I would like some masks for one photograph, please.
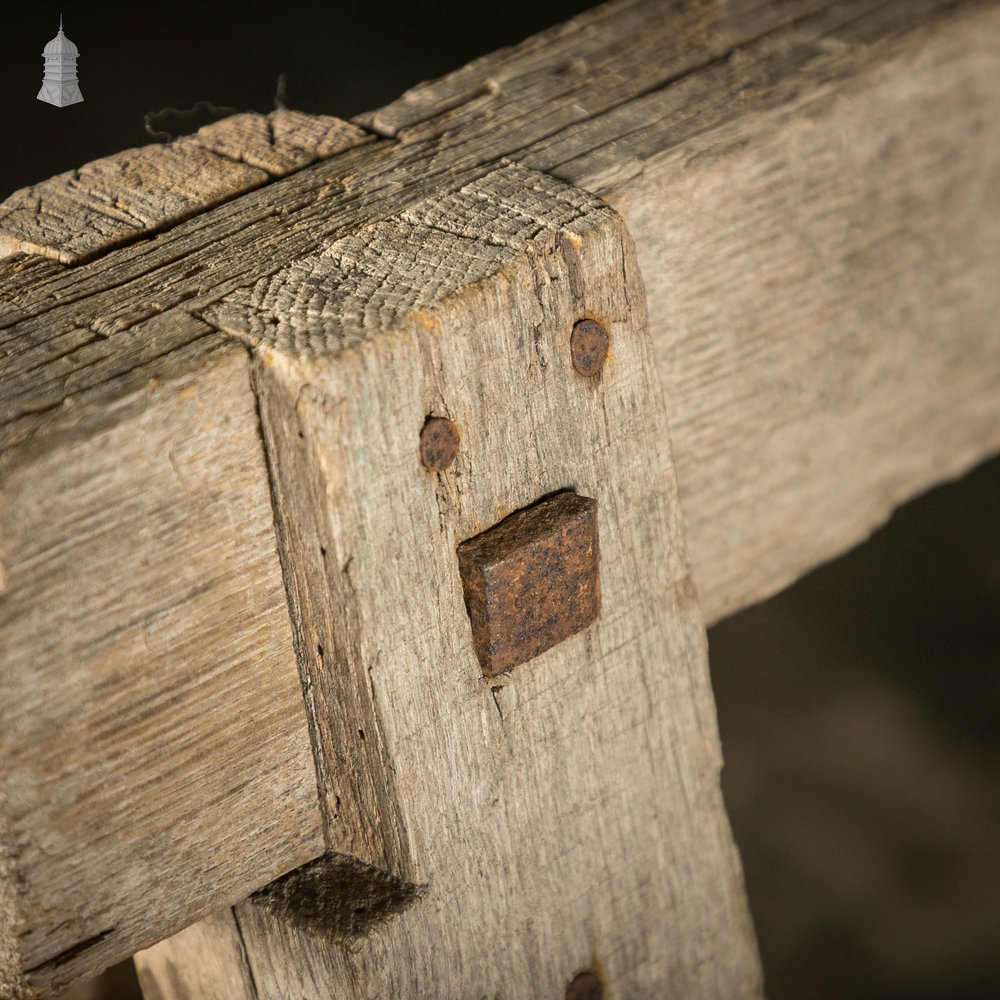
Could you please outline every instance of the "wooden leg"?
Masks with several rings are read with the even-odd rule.
[[[599,988],[616,997],[753,997],[760,993],[759,967],[739,869],[719,791],[720,750],[707,668],[705,632],[689,570],[662,400],[647,330],[645,297],[630,238],[620,217],[599,200],[540,174],[509,165],[369,226],[207,312],[206,319],[251,341],[283,558],[312,720],[328,846],[327,856],[229,911],[138,956],[143,985],[150,997],[561,997]],[[560,546],[588,545],[588,529],[556,503],[544,545],[483,532],[559,490],[594,500],[599,553],[599,617],[523,663],[515,649],[494,677],[476,650],[457,549],[475,535],[495,540],[491,566],[511,561],[517,571],[489,576],[494,611]],[[429,417],[447,418],[461,435],[453,462],[420,460],[420,432]],[[587,317],[609,332],[610,348],[604,365],[574,356],[573,327]],[[553,588],[580,568],[552,556]],[[546,621],[564,611],[530,588]],[[488,621],[498,634],[521,626],[496,617]]]

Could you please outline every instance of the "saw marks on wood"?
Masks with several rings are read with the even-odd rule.
[[[417,310],[428,309],[457,295],[514,261],[520,253],[554,242],[562,229],[584,217],[579,193],[564,185],[555,185],[538,173],[507,164],[450,192],[433,194],[394,216],[359,228],[354,234],[335,240],[322,252],[295,262],[246,290],[239,290],[201,312],[203,319],[254,345],[262,343],[299,357],[330,355],[389,328]]]
[[[48,256],[66,264],[78,264],[112,248],[156,232],[229,199],[366,140],[368,136],[358,127],[331,116],[313,116],[281,109],[267,115],[247,113],[224,119],[165,145],[153,144],[117,153],[16,192],[0,204],[0,257],[20,251]]]

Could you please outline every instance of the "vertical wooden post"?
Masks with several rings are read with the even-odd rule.
[[[286,577],[305,675],[328,843],[327,855],[212,922],[199,924],[137,957],[149,997],[562,997],[573,980],[616,997],[754,997],[761,991],[756,949],[719,788],[719,742],[707,672],[705,632],[690,574],[660,391],[646,325],[646,302],[631,240],[619,216],[599,200],[541,174],[507,165],[361,229],[203,313],[206,320],[251,344]],[[599,615],[582,615],[569,636],[525,662],[504,659],[494,677],[477,654],[456,550],[515,513],[560,490],[593,500],[599,544]],[[420,433],[428,418],[447,418],[461,435],[452,463],[421,462]],[[574,362],[571,337],[577,321],[590,318],[609,333],[610,346],[604,366]],[[555,517],[553,530],[578,541],[580,528]],[[571,572],[555,557],[553,575]]]

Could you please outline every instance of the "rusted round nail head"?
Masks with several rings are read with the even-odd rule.
[[[567,987],[566,994],[566,1000],[602,1000],[604,993],[603,984],[596,974],[589,969],[576,974]]]
[[[603,325],[593,319],[587,318],[578,321],[574,326],[570,340],[572,363],[578,373],[586,377],[594,377],[601,372],[608,354],[610,342],[609,334]]]
[[[445,418],[431,417],[426,420],[420,435],[420,456],[422,464],[430,471],[439,472],[446,470],[453,462],[459,450],[460,432],[457,424]]]

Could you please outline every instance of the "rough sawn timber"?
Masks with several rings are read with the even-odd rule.
[[[635,240],[649,300],[651,330],[664,389],[692,562],[705,619],[711,623],[771,594],[862,539],[905,499],[963,471],[1000,449],[1000,285],[995,279],[1000,252],[1000,7],[995,2],[945,3],[928,0],[861,2],[617,4],[414,90],[362,121],[406,143],[434,131],[461,135],[460,150],[481,127],[502,130],[490,112],[506,103],[519,138],[515,158],[602,196],[622,213]],[[688,67],[670,61],[680,41],[687,47]],[[644,57],[663,51],[658,76]],[[642,79],[628,100],[617,88]],[[587,112],[574,122],[561,102]],[[542,135],[525,135],[536,115]]]
[[[366,140],[364,131],[335,117],[309,115],[281,108],[267,115],[252,113],[238,114],[206,126],[167,145],[151,145],[118,153],[13,193],[0,206],[0,257],[20,252],[44,254],[66,264],[78,264],[106,250],[155,233],[243,193]]]
[[[329,729],[325,802],[334,848],[397,875],[413,888],[372,908],[342,890],[335,870],[327,887],[273,899],[269,891],[236,909],[248,975],[229,969],[209,984],[190,950],[205,946],[206,928],[194,928],[139,960],[150,994],[178,1000],[196,990],[236,998],[249,978],[260,996],[313,998],[558,997],[578,972],[591,967],[615,996],[759,997],[757,953],[719,787],[719,745],[707,668],[707,643],[690,573],[634,248],[619,216],[593,197],[532,171],[506,165],[453,191],[443,191],[289,266],[269,283],[279,307],[256,293],[233,293],[211,310],[211,322],[252,345],[285,558],[303,569],[293,583],[295,606],[311,598],[316,631],[305,644],[318,720]],[[501,677],[484,678],[473,644],[456,551],[460,543],[547,495],[569,488],[597,502],[602,610],[593,624]],[[584,379],[573,368],[568,338],[580,316],[596,316],[612,333],[612,354],[599,378]],[[462,429],[459,456],[447,471],[430,474],[417,459],[418,433],[428,415],[447,416]],[[365,803],[351,785],[374,780],[381,796],[361,816],[363,858],[358,851],[357,815]],[[214,923],[222,941],[232,940],[231,925]]]
[[[0,456],[5,578],[0,604],[3,650],[0,744],[4,848],[10,859],[17,963],[28,995],[47,995],[217,908],[225,896],[232,902],[322,853],[324,846],[308,727],[298,677],[246,351],[224,344],[195,371],[125,400],[86,428],[69,423],[43,447]]]
[[[617,207],[632,230],[649,298],[650,328],[666,399],[689,551],[705,617],[710,621],[768,594],[861,538],[903,499],[970,466],[1000,448],[1000,362],[995,321],[1000,305],[994,262],[1000,258],[1000,9],[992,2],[742,2],[616,3],[475,64],[358,122],[382,135],[125,247],[98,240],[87,263],[68,268],[57,262],[66,232],[53,227],[0,265],[0,446],[10,469],[55,446],[68,425],[81,435],[147,403],[149,385],[179,385],[233,335],[255,350],[261,327],[285,321],[290,347],[308,356],[328,291],[317,259],[337,245],[357,254],[358,235],[438,193],[476,182],[503,155],[597,193]],[[21,961],[2,926],[19,904],[0,891],[0,971]],[[358,821],[372,861],[394,856],[381,831]],[[288,296],[287,273],[299,265],[313,281],[299,300]],[[0,525],[0,580],[11,551],[10,529]],[[223,313],[236,307],[244,320],[220,337]],[[313,726],[319,785],[323,789],[322,732]],[[314,826],[330,844],[330,810]],[[0,506],[9,509],[7,478],[0,482]],[[359,795],[360,817],[379,797]],[[76,955],[62,973],[89,968]],[[22,252],[30,244],[55,260]],[[375,308],[360,296],[359,314]]]
[[[407,94],[393,105],[358,120],[390,140],[340,154],[122,252],[68,272],[40,258],[11,258],[6,269],[0,337],[28,339],[34,355],[31,380],[3,384],[1,420],[51,407],[100,385],[119,357],[129,369],[139,363],[135,335],[96,344],[93,330],[134,332],[138,321],[177,308],[192,310],[367,221],[390,213],[446,178],[459,179],[504,154],[605,197],[622,212],[633,232],[650,300],[651,331],[665,388],[696,582],[709,623],[769,594],[861,539],[907,497],[958,473],[1000,448],[994,320],[1000,293],[991,268],[1000,247],[1000,104],[997,93],[1000,10],[994,0],[871,0],[665,4],[638,0],[609,5]],[[139,349],[161,358],[171,336],[165,325]],[[49,313],[44,333],[30,319]]]

